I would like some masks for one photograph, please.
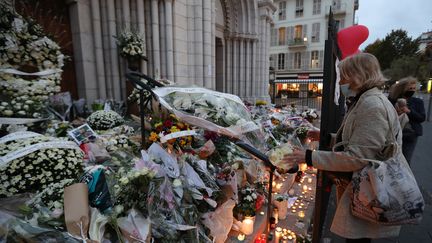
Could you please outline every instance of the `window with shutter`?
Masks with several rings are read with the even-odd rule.
[[[313,0],[313,15],[317,15],[321,13],[321,0]]]
[[[284,70],[285,68],[285,53],[279,53],[278,56],[278,70]]]
[[[279,36],[278,34],[279,38],[279,43],[277,44],[282,45],[286,45],[286,38],[285,40],[286,35],[285,31],[286,29],[285,27],[281,27],[280,29],[279,27],[279,34],[278,32]]]
[[[279,20],[286,20],[286,3],[287,2],[283,1],[279,3]]]
[[[320,23],[313,23],[312,26],[312,34],[311,38],[312,42],[319,42],[320,40]]]
[[[277,29],[273,28],[271,30],[271,46],[276,46],[277,44]]]
[[[303,16],[303,12],[304,8],[303,7],[303,0],[296,0],[296,5],[295,16],[297,17],[301,17]]]
[[[301,67],[302,60],[301,55],[302,57],[301,52],[297,52],[295,53],[294,54],[294,58],[293,69],[300,69]]]
[[[320,64],[319,57],[319,51],[312,51],[311,54],[311,62],[310,64],[312,69],[316,69],[319,68]]]

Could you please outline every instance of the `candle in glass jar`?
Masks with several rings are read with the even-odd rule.
[[[305,216],[305,215],[304,211],[300,211],[299,210],[298,215],[300,218],[304,218]]]
[[[242,234],[240,233],[237,238],[239,241],[244,241],[245,239],[245,234]]]
[[[302,171],[306,171],[307,169],[307,164],[306,163],[303,163],[299,164],[299,170]]]
[[[307,191],[308,190],[308,186],[307,185],[303,185],[303,191]]]
[[[308,187],[308,190],[311,191],[312,191],[312,187]]]
[[[313,179],[312,181],[312,178],[308,178],[307,181],[308,183],[312,183]]]
[[[253,233],[254,221],[252,218],[245,218],[242,222],[241,230],[245,235],[249,235]]]
[[[295,190],[294,189],[290,189],[288,192],[289,196],[293,196],[295,192]]]
[[[273,242],[278,243],[279,243],[282,237],[282,229],[281,227],[277,227],[275,231],[275,241]]]

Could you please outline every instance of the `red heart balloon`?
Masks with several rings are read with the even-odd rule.
[[[369,32],[367,27],[362,25],[356,25],[340,30],[337,34],[337,40],[340,51],[341,49],[342,59],[343,59],[349,56],[360,52],[359,47],[364,41],[368,38]]]

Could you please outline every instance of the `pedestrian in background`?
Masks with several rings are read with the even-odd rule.
[[[407,126],[403,127],[403,142],[402,147],[403,153],[409,164],[411,163],[412,156],[416,146],[418,138],[418,136],[422,136],[423,132],[422,124],[426,119],[424,104],[422,100],[413,96],[416,91],[418,82],[416,78],[412,77],[407,77],[402,79],[397,82],[390,88],[389,95],[389,100],[394,104],[397,111],[399,115],[407,115],[409,122]],[[403,99],[407,100],[406,101],[406,105],[404,105]]]
[[[397,113],[381,89],[385,80],[381,72],[379,63],[374,55],[366,53],[360,53],[348,57],[339,63],[341,78],[340,83],[341,91],[345,97],[355,97],[337,133],[337,143],[341,149],[334,148],[335,152],[329,151],[296,149],[292,154],[285,155],[283,160],[288,166],[293,167],[297,164],[306,162],[309,166],[313,166],[318,169],[333,172],[346,172],[345,176],[341,174],[335,183],[337,191],[337,207],[330,230],[334,233],[345,238],[347,243],[366,243],[371,242],[371,238],[379,238],[398,237],[401,226],[385,226],[356,217],[351,212],[351,194],[353,190],[352,179],[352,173],[363,169],[369,162],[363,159],[378,159],[391,156],[383,153],[391,141],[396,139],[400,147],[402,140],[400,135],[393,139],[391,134],[402,134]],[[400,156],[408,167],[399,149],[398,152]]]

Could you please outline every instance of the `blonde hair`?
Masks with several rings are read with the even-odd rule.
[[[367,53],[359,53],[348,57],[339,63],[340,74],[342,78],[349,81],[354,84],[354,88],[361,92],[362,92],[375,87],[381,88],[386,80],[381,71],[379,62],[375,56],[371,54]]]
[[[415,78],[411,76],[410,76],[403,78],[395,83],[396,84],[392,85],[389,91],[389,98],[395,100],[399,98],[403,97],[404,92],[407,90],[408,86],[413,84],[417,84],[418,80]]]

